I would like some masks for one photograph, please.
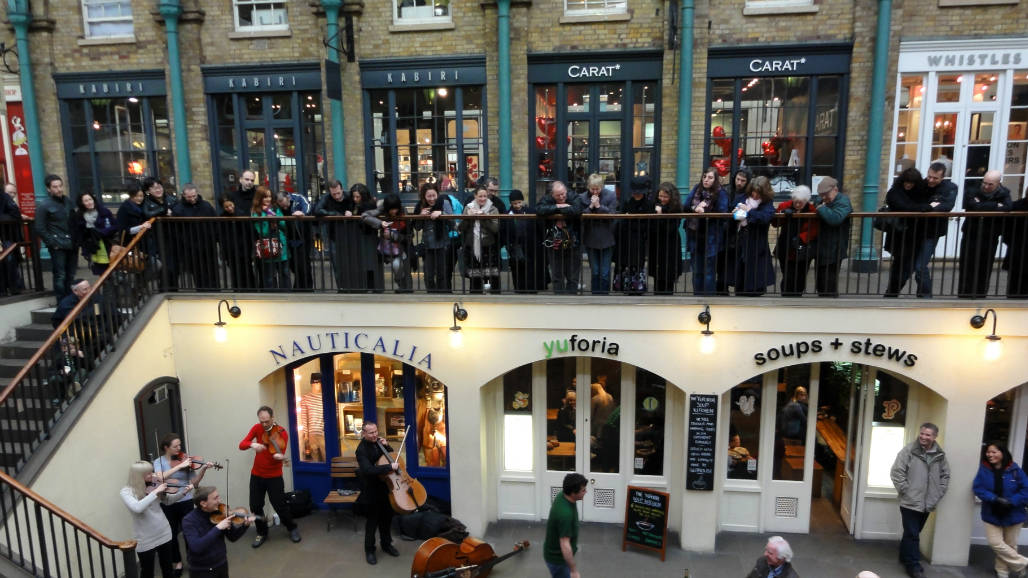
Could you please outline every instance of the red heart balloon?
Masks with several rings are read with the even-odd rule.
[[[715,126],[713,130],[713,136],[716,137],[721,138],[725,137],[726,134],[724,128],[721,126]]]
[[[715,159],[712,164],[715,168],[720,176],[727,176],[729,172],[730,168],[728,159]]]

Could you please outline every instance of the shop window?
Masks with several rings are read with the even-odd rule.
[[[565,14],[570,16],[587,15],[623,14],[627,12],[628,0],[565,0]]]
[[[635,445],[633,463],[633,470],[636,475],[647,475],[660,476],[664,474],[664,440],[667,394],[667,380],[638,367],[636,373],[636,391],[634,435]]]
[[[547,469],[553,471],[570,471],[574,469],[576,444],[578,437],[576,427],[577,395],[576,391],[577,385],[576,363],[574,358],[550,359],[546,363]]]
[[[545,187],[556,178],[556,173],[554,163],[557,147],[557,109],[556,104],[557,86],[552,84],[535,86],[535,109],[534,144],[533,149],[536,155],[534,166],[535,178],[537,185],[536,198],[541,199],[545,194]]]
[[[450,6],[451,0],[392,0],[394,8],[394,22],[398,24],[412,24],[442,22],[449,22],[451,18]]]
[[[760,448],[760,436],[762,385],[763,381],[762,376],[755,376],[732,388],[730,395],[730,410],[727,479],[757,479]]]
[[[618,473],[619,469],[622,381],[620,362],[599,358],[592,358],[591,364],[589,418],[590,464],[590,472]]]
[[[418,369],[415,375],[415,392],[418,462],[419,467],[447,468],[447,402],[446,389],[442,383]],[[408,443],[413,443],[414,439],[409,439]]]
[[[403,391],[403,362],[381,357],[376,357],[374,363],[374,382],[376,422],[384,437],[391,442],[399,442],[403,440],[406,428]]]
[[[936,113],[934,117],[931,148],[931,163],[940,162],[946,165],[946,177],[952,177],[952,160],[954,156],[955,139],[957,127],[958,113]]]
[[[165,184],[165,190],[174,193],[173,179],[174,171],[167,107],[164,97],[126,97],[68,100],[63,102],[70,140],[69,153],[69,173],[75,181],[72,190],[98,195],[106,205],[116,206],[126,199],[128,184],[145,176],[155,176]]]
[[[294,410],[296,417],[300,460],[304,462],[326,462],[326,450],[324,412],[324,392],[322,388],[322,375],[320,369],[320,359],[315,359],[293,369],[294,397]]]
[[[914,166],[918,155],[918,145],[920,129],[920,121],[925,89],[924,77],[920,75],[909,75],[901,77],[899,84],[899,93],[897,99],[897,117],[896,121],[893,172],[893,176],[897,176],[905,170]]]
[[[874,380],[874,400],[872,426],[870,440],[867,482],[869,487],[893,488],[890,472],[896,455],[904,446],[908,396],[908,385],[901,380],[879,369]]]
[[[527,364],[505,374],[503,378],[503,395],[504,435],[504,471],[532,472],[533,464],[532,421],[532,364]]]
[[[778,372],[777,403],[776,409],[773,480],[802,481],[804,477],[804,462],[807,450],[806,445],[808,413],[808,389],[810,381],[810,366],[805,364],[782,369]]]
[[[1007,143],[1004,157],[1003,184],[1008,188],[1015,199],[1021,198],[1028,183],[1028,172],[1025,167],[1028,163],[1028,70],[1021,70],[1013,72],[1013,84],[1011,94],[1009,123],[1007,129]]]
[[[288,21],[285,1],[251,0],[233,0],[233,8],[235,20],[235,30],[249,32],[256,31],[288,30]]]
[[[1013,442],[1011,436],[1014,414],[1014,403],[1018,389],[1012,389],[991,399],[986,403],[985,412],[985,420],[982,441],[982,447],[991,442],[997,442],[1009,448]]]
[[[633,176],[650,176],[655,168],[656,158],[655,136],[656,132],[656,113],[658,93],[656,83],[633,83],[632,88],[633,93],[632,104],[632,134]]]
[[[131,6],[130,0],[82,0],[85,38],[131,37],[134,33]]]
[[[361,375],[361,353],[344,353],[333,356],[333,364],[335,395],[335,402],[337,406],[337,412],[339,439],[339,455],[353,455],[360,441],[363,424],[362,384]]]

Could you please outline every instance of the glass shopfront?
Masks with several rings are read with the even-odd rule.
[[[893,176],[914,165],[924,173],[930,162],[941,162],[947,166],[947,174],[965,195],[978,191],[986,170],[1001,170],[1004,183],[1015,199],[1020,198],[1028,183],[1026,166],[1028,159],[1028,38],[946,42],[901,42],[898,71],[895,115],[889,174]]]
[[[75,196],[84,193],[100,196],[106,205],[116,207],[127,195],[128,184],[147,176],[154,176],[162,181],[171,193],[176,189],[165,82],[163,69],[111,73],[74,73],[54,75],[60,105],[68,190]]]
[[[289,64],[251,66],[203,66],[205,94],[207,93],[209,137],[211,144],[215,191],[218,197],[237,188],[239,175],[246,170],[254,171],[256,177],[255,182],[277,192],[299,193],[313,200],[319,197],[325,177],[324,154],[324,132],[321,96],[321,72],[319,63],[293,63]]]
[[[768,176],[777,195],[785,197],[798,184],[815,185],[821,177],[832,176],[841,180],[842,175],[851,44],[838,45],[711,48],[708,58],[707,121],[704,143],[704,166],[715,166],[724,183],[740,167],[749,167],[756,176]]]
[[[430,495],[449,500],[449,476],[447,390],[443,384],[420,369],[392,358],[368,353],[349,352],[323,355],[286,368],[287,393],[292,402],[289,415],[295,462],[295,486],[310,489],[314,496],[324,496],[330,489],[329,469],[332,458],[339,456],[353,456],[361,437],[361,430],[365,421],[374,421],[395,451],[404,443],[404,457],[407,470],[426,487]]]
[[[424,182],[438,182],[442,192],[468,191],[481,176],[488,176],[486,126],[485,56],[403,60],[361,61],[361,75],[364,98],[365,155],[367,185],[379,194],[394,192],[400,194],[405,204],[412,205],[417,202],[417,191]]]
[[[548,183],[559,179],[575,191],[584,191],[588,174],[599,173],[619,190],[628,190],[632,176],[648,176],[655,185],[659,183],[660,103],[661,54],[652,52],[630,53],[591,54],[586,58],[564,54],[529,54],[529,128],[530,192],[532,204],[544,195]]]

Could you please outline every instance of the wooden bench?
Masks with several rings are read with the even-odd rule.
[[[353,517],[354,531],[357,532],[357,523],[354,511],[354,505],[360,494],[357,488],[357,465],[355,456],[340,456],[332,459],[330,476],[332,480],[332,488],[322,502],[333,513],[328,518],[327,531],[330,531],[340,508],[344,508],[348,506]],[[344,481],[340,484],[343,488],[337,488],[336,478]],[[346,492],[342,494],[339,490]]]

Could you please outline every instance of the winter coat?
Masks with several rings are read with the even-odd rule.
[[[947,213],[953,210],[958,192],[958,188],[951,180],[946,179],[934,188],[926,188],[929,195],[929,204],[928,212],[936,212]],[[946,235],[948,228],[948,219],[942,218],[934,218],[928,220],[925,229],[925,234],[926,238],[938,238]],[[933,202],[940,203],[933,208],[929,205]]]
[[[792,218],[795,213],[815,214],[814,205],[808,201],[802,209],[795,210],[794,201],[790,200],[782,203],[777,208],[776,213],[783,216],[774,223],[780,228],[774,254],[781,261],[808,261],[814,257],[814,253],[819,233],[820,224],[817,218]]]
[[[619,271],[626,268],[640,270],[644,268],[647,255],[650,229],[656,222],[655,220],[633,219],[621,219],[616,230],[616,244],[613,261],[617,263]],[[653,201],[645,196],[639,198],[629,196],[623,200],[618,212],[624,214],[654,214],[655,210]]]
[[[100,243],[104,244],[105,249],[109,254],[112,241],[119,229],[116,219],[109,209],[101,205],[96,206],[97,216],[93,229],[87,228],[84,216],[77,210],[73,215],[73,240],[76,246],[81,248],[82,256],[88,263],[100,247]]]
[[[775,273],[768,241],[770,222],[774,212],[774,204],[767,200],[748,213],[746,227],[739,227],[739,221],[732,221],[731,226],[736,230],[738,267],[733,276],[729,275],[729,284],[735,286],[737,292],[748,292],[761,291],[775,282]],[[739,195],[733,200],[732,207],[745,202],[747,195]]]
[[[179,223],[177,230],[173,229],[177,234],[173,235],[174,241],[183,256],[191,254],[195,257],[195,252],[205,247],[210,248],[213,244],[207,241],[210,229],[211,223],[193,223],[187,224]],[[214,207],[199,195],[195,203],[189,204],[183,200],[172,206],[172,217],[215,217],[216,213]]]
[[[427,249],[431,250],[448,248],[450,244],[449,232],[453,229],[454,219],[438,219],[424,218],[413,221],[413,225],[416,230],[422,231],[421,241]],[[442,215],[452,215],[451,203],[446,201],[442,197],[438,197],[436,201],[430,208],[431,212],[440,211]],[[414,215],[420,215],[424,206],[420,200],[415,206]]]
[[[819,266],[838,263],[847,257],[850,238],[850,231],[851,221],[849,217],[852,212],[852,206],[849,198],[840,192],[831,203],[825,202],[817,207],[817,213],[821,221],[816,248],[816,259]]]
[[[760,557],[757,561],[754,567],[746,578],[767,578],[771,570],[770,565],[764,557]],[[778,578],[799,578],[798,574],[793,568],[789,562],[784,562]]]
[[[649,225],[648,246],[647,254],[649,261],[648,271],[654,278],[669,281],[678,279],[682,272],[682,260],[681,239],[679,231],[681,223],[679,218],[666,217],[657,219],[652,219],[639,222]],[[668,208],[664,206],[665,215]]]
[[[476,222],[481,223],[481,243],[482,247],[490,247],[497,244],[499,229],[499,224],[498,220],[492,219],[482,219],[480,220],[462,219],[457,229],[461,232],[462,245],[466,247],[471,247],[474,242],[474,238],[473,229]],[[492,215],[498,214],[498,209],[490,201],[486,203],[485,214]],[[477,208],[477,203],[474,200],[465,207],[464,215],[470,215],[473,208]]]
[[[899,506],[920,512],[930,512],[934,510],[947,491],[950,478],[950,469],[943,450],[937,443],[933,443],[933,451],[927,452],[921,448],[918,440],[914,440],[898,453],[891,470],[891,479],[898,493]]]
[[[35,217],[35,230],[45,245],[51,249],[70,250],[74,248],[71,218],[74,211],[74,203],[67,195],[57,198],[48,194],[46,198],[41,201],[37,207]]]
[[[166,194],[158,199],[147,194],[144,199],[142,206],[143,213],[146,219],[157,217],[161,217],[168,216],[173,205],[173,200]]]
[[[695,253],[697,249],[697,242],[701,232],[705,232],[704,252],[708,255],[716,254],[724,248],[727,220],[716,218],[699,218],[691,220],[697,224],[697,228],[686,227],[687,246],[690,253]],[[729,194],[724,188],[720,187],[713,205],[704,209],[704,213],[729,213]],[[701,187],[698,183],[684,200],[683,207],[684,212],[693,212],[694,199]]]
[[[579,238],[580,212],[577,200],[578,195],[568,189],[565,203],[568,207],[558,208],[554,199],[550,194],[545,195],[539,202],[536,208],[536,215],[544,218],[559,215],[563,219],[547,219],[544,224],[545,230],[548,231],[562,221],[565,229],[569,234],[575,246]],[[549,235],[544,233],[544,242]]]
[[[990,195],[982,191],[972,194],[965,194],[963,205],[964,211],[975,212],[1005,212],[1010,211],[1012,206],[1011,193],[1005,186],[999,185],[995,191]],[[965,238],[977,243],[992,242],[1002,233],[1004,219],[988,217],[966,217],[961,229]]]
[[[277,236],[281,245],[281,256],[269,258],[272,261],[288,261],[288,245],[286,221],[265,220],[263,221],[254,221],[253,224],[257,233],[258,239],[271,238]],[[251,213],[251,217],[265,217],[270,216],[261,211]],[[282,212],[277,206],[271,209],[276,216],[282,216]]]
[[[583,244],[588,249],[605,249],[615,245],[615,221],[611,219],[584,219]],[[608,214],[617,214],[617,199],[614,191],[604,187],[601,191],[599,197],[599,208],[589,208],[593,197],[587,192],[577,197],[577,207],[582,214],[595,215]]]
[[[973,483],[973,493],[982,501],[981,516],[983,521],[992,525],[1005,527],[1023,524],[1028,517],[1028,512],[1025,507],[1028,503],[1028,480],[1025,473],[1016,463],[1012,462],[1002,471],[1002,496],[1010,502],[1010,506],[1006,508],[995,502],[999,496],[995,493],[995,483],[994,470],[990,464],[983,461]]]

